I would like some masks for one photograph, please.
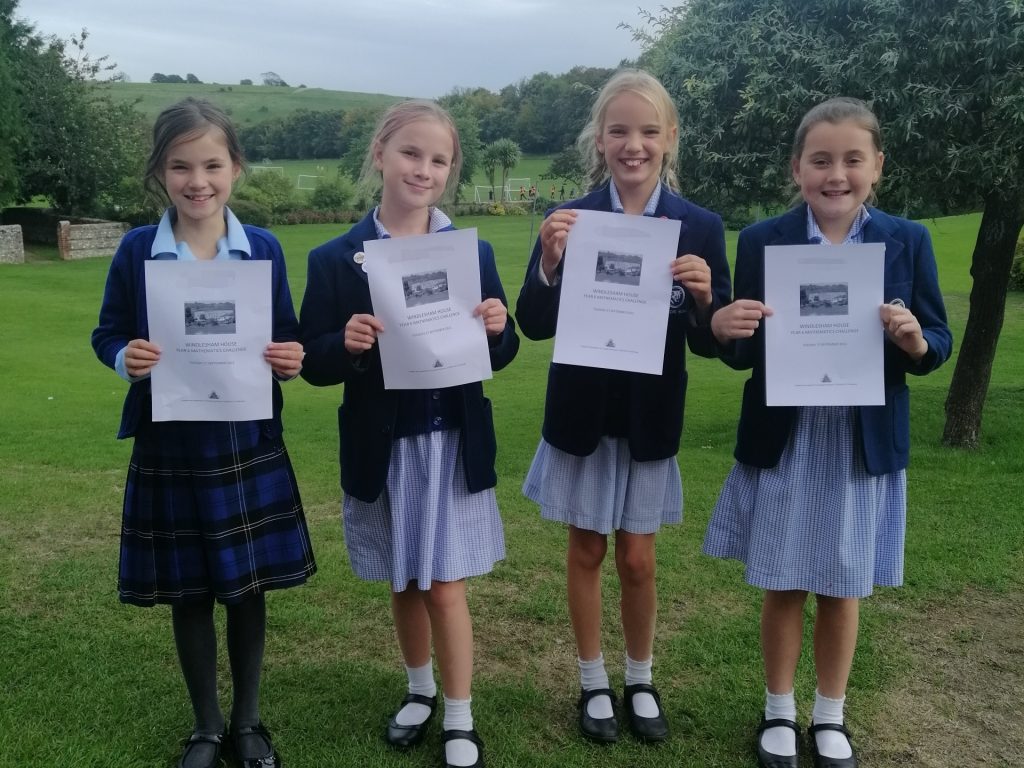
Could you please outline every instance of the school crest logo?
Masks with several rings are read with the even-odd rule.
[[[685,300],[686,294],[684,287],[678,283],[673,283],[670,299],[670,312],[676,313],[682,311],[683,304]]]

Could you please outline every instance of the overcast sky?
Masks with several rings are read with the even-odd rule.
[[[34,23],[39,33],[66,37],[86,27],[90,34],[87,50],[94,56],[107,55],[135,82],[147,82],[154,72],[182,75],[192,73],[205,82],[233,84],[246,77],[258,83],[262,72],[274,71],[292,85],[420,97],[438,97],[454,88],[482,86],[495,91],[539,72],[562,73],[576,65],[610,67],[641,52],[628,30],[618,29],[619,22],[640,23],[639,6],[624,0],[289,0],[163,0],[20,0],[15,15]]]

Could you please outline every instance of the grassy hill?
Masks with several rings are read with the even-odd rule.
[[[370,106],[390,105],[404,97],[390,95],[328,90],[317,88],[279,87],[256,85],[251,86],[215,84],[137,83],[110,83],[110,93],[116,99],[135,102],[140,111],[153,118],[165,107],[188,96],[203,97],[225,109],[238,125],[261,122],[271,118],[280,117],[298,109],[319,111]]]

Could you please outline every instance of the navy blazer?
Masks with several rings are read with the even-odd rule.
[[[377,499],[384,487],[390,463],[400,391],[385,389],[378,345],[359,355],[351,355],[344,346],[344,326],[354,314],[374,314],[366,274],[353,258],[366,241],[378,239],[371,211],[348,232],[314,249],[309,255],[307,285],[300,312],[300,332],[306,354],[301,375],[314,386],[345,384],[343,398],[338,410],[339,450],[341,485],[345,493],[369,503]],[[495,461],[496,445],[490,401],[484,397],[482,383],[477,382],[451,388],[457,394],[461,410],[463,463],[469,492],[478,492],[496,485]],[[498,275],[491,246],[481,239],[478,244],[482,301],[494,297],[508,305]],[[501,370],[515,357],[520,342],[510,315],[502,335],[488,338],[492,370]]]
[[[905,380],[906,374],[923,375],[939,367],[951,354],[952,336],[947,323],[930,236],[924,226],[869,207],[870,218],[863,230],[864,243],[885,243],[884,278],[884,301],[900,298],[918,319],[929,349],[918,363],[886,338],[884,346],[885,405],[855,407],[857,431],[865,467],[871,475],[881,475],[907,467],[909,456],[909,391]],[[760,468],[775,467],[783,453],[797,411],[795,407],[766,407],[763,322],[752,337],[731,343],[721,357],[735,369],[753,369],[752,377],[745,383],[735,453],[737,461]],[[807,205],[803,204],[782,215],[744,228],[739,237],[735,274],[735,299],[764,300],[764,246],[807,244]]]
[[[154,224],[131,230],[124,236],[112,260],[107,279],[97,328],[92,332],[92,344],[99,359],[113,369],[118,354],[132,339],[149,337],[144,263],[152,258],[151,251],[158,227]],[[243,259],[270,260],[272,269],[273,342],[294,341],[298,339],[298,325],[286,276],[286,268],[280,244],[269,231],[249,225],[242,225],[253,253]],[[131,384],[124,403],[118,438],[132,437],[152,419],[150,378],[146,378]],[[278,438],[282,432],[280,414],[284,403],[276,378],[273,382],[273,416],[260,424],[265,435]]]
[[[706,357],[716,356],[717,350],[708,320],[715,310],[729,301],[730,283],[722,219],[716,214],[695,205],[663,186],[655,216],[681,221],[677,255],[696,254],[707,261],[712,274],[712,306],[701,320],[684,305],[670,309],[662,375],[622,372],[590,367],[551,363],[549,371],[542,437],[550,444],[572,455],[588,456],[597,448],[612,409],[626,409],[629,446],[633,460],[646,461],[675,457],[681,439],[687,379],[685,349],[687,342],[694,353]],[[540,280],[541,243],[537,238],[516,307],[516,318],[525,336],[537,340],[555,336],[560,296],[560,283],[549,287]],[[556,208],[612,211],[608,184],[578,200],[565,203]],[[624,402],[617,402],[615,393],[624,393]],[[564,259],[557,271],[561,276]]]

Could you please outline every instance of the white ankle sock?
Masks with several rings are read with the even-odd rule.
[[[473,720],[471,710],[471,698],[463,699],[452,699],[444,696],[444,713],[443,730],[463,730],[468,731],[473,729]],[[478,760],[478,747],[471,741],[464,739],[456,739],[446,742],[445,747],[446,762],[454,766],[471,766]]]
[[[767,728],[761,735],[761,746],[769,753],[782,756],[792,756],[797,754],[796,733],[790,728],[783,726]],[[784,694],[773,694],[766,690],[765,720],[780,719],[795,720],[797,715],[794,690]]]
[[[840,759],[852,757],[852,748],[848,739],[843,733],[836,731],[824,730],[816,733],[815,736],[818,752],[825,757]],[[812,724],[829,723],[844,724],[843,710],[845,701],[845,696],[839,699],[833,699],[823,696],[820,691],[816,691],[815,701],[812,717]]]
[[[635,661],[626,653],[625,686],[646,683],[651,683],[652,679],[653,656],[644,662]],[[638,716],[648,718],[656,717],[659,712],[657,703],[651,694],[646,691],[633,695],[631,703],[634,711]]]
[[[578,659],[582,688],[584,691],[609,688],[610,684],[604,664],[603,654],[599,654],[597,658],[593,660]],[[602,695],[591,698],[587,705],[587,715],[597,719],[606,719],[614,716],[611,699],[606,695]]]
[[[418,667],[410,667],[406,665],[409,693],[417,694],[430,697],[436,695],[436,685],[433,674],[432,662],[428,661],[425,665]],[[414,726],[423,723],[430,714],[430,707],[417,703],[411,703],[403,706],[394,718],[400,726]]]

